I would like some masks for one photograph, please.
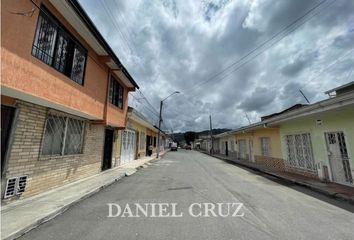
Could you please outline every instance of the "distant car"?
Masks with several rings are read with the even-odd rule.
[[[173,142],[171,145],[171,151],[177,151],[177,150],[178,146],[177,148],[177,143]]]
[[[191,145],[187,144],[185,147],[186,150],[192,150],[192,149]]]

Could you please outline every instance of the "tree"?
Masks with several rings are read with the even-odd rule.
[[[190,143],[195,141],[194,140],[198,137],[196,132],[189,131],[184,133],[184,138],[187,144],[192,144]]]

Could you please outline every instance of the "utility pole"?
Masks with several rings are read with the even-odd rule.
[[[162,117],[162,113],[163,101],[160,101],[160,108],[159,117],[158,132],[158,138],[157,153],[156,157],[157,159],[159,158],[160,148],[160,139],[161,129],[160,131],[161,127]]]
[[[211,145],[210,154],[213,154],[213,139],[212,126],[212,122],[211,115],[209,116],[210,124],[210,133]]]
[[[162,117],[162,113],[163,101],[164,101],[168,98],[175,94],[179,94],[180,92],[178,91],[176,91],[174,92],[162,100],[160,102],[160,109],[159,116],[158,133],[158,142],[156,158],[159,158],[160,148],[160,141],[161,127]]]

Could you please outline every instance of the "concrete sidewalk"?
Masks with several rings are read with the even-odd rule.
[[[282,180],[300,185],[311,189],[317,192],[328,196],[333,198],[349,202],[349,203],[354,205],[354,187],[347,186],[330,182],[330,183],[321,182],[321,181],[298,174],[288,172],[278,171],[265,166],[243,160],[231,158],[224,155],[218,154],[213,154],[212,156],[250,169],[264,173]],[[202,150],[201,152],[209,155],[209,153]]]
[[[136,160],[115,168],[107,170],[99,174],[86,178],[77,181],[35,196],[15,201],[1,207],[1,239],[14,239],[43,223],[53,218],[62,213],[74,204],[96,193],[102,189],[112,184],[125,176],[128,176],[135,173],[139,168],[149,165],[149,162],[155,160],[156,156],[152,156]],[[165,154],[165,151],[161,156]]]

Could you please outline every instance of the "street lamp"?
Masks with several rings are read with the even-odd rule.
[[[175,94],[179,94],[180,92],[178,91],[176,91],[174,92],[162,100],[160,102],[160,109],[159,116],[158,133],[158,140],[157,153],[156,157],[157,159],[159,158],[160,146],[160,139],[161,129],[160,131],[161,127],[162,117],[162,112],[163,102],[170,97]]]

